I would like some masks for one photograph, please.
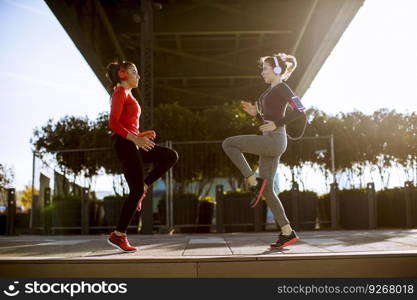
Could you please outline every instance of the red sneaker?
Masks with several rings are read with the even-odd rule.
[[[292,233],[288,236],[286,236],[281,233],[280,234],[277,241],[273,244],[270,245],[270,248],[273,249],[280,249],[293,244],[299,240],[299,238],[297,234],[296,234],[294,230],[292,230]]]
[[[126,235],[122,236],[118,236],[113,232],[112,232],[107,240],[109,244],[115,247],[120,250],[124,251],[125,252],[133,252],[137,250],[137,248],[130,245],[127,239],[127,237]]]
[[[147,194],[147,192],[149,191],[145,190],[138,202],[136,209],[139,213],[140,210],[141,212],[142,202],[145,198]]]

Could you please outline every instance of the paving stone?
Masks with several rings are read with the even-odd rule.
[[[277,232],[224,233],[196,234],[150,235],[130,234],[128,239],[132,245],[139,247],[139,251],[132,253],[123,253],[109,245],[106,241],[109,235],[90,235],[86,236],[76,235],[65,236],[61,235],[35,236],[26,235],[9,237],[5,236],[0,236],[0,258],[15,257],[26,258],[30,257],[97,258],[148,258],[215,257],[230,257],[274,256],[307,254],[308,255],[332,253],[381,253],[391,251],[397,252],[402,251],[410,253],[417,250],[417,229],[390,229],[388,230],[351,230],[329,231],[312,231],[298,232],[301,240],[297,243],[279,251],[269,249],[269,244],[275,241],[277,237]]]

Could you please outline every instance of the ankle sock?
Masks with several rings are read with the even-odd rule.
[[[287,236],[291,235],[292,231],[293,231],[290,225],[288,224],[284,226],[281,229],[283,235]]]

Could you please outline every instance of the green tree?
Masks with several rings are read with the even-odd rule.
[[[8,167],[4,164],[0,163],[0,191],[5,189],[6,188],[10,187],[14,180],[14,173],[13,169]]]

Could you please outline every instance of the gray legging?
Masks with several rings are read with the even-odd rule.
[[[279,226],[281,227],[289,223],[283,206],[276,194],[273,187],[273,182],[280,158],[287,148],[287,139],[285,127],[280,127],[275,130],[261,135],[247,135],[233,136],[225,139],[222,145],[225,152],[242,173],[244,177],[248,177],[254,174],[246,160],[242,152],[258,155],[260,156],[259,163],[259,176],[267,180],[267,184],[264,193],[268,205],[271,209],[274,216]]]

